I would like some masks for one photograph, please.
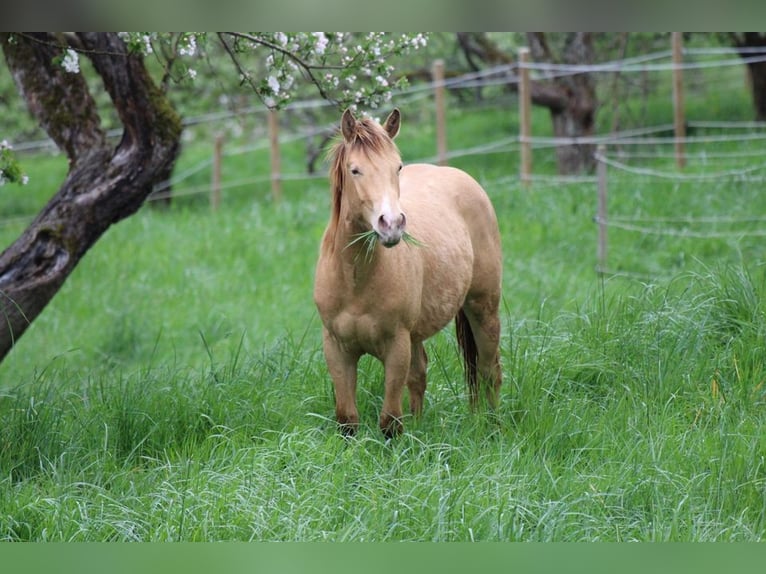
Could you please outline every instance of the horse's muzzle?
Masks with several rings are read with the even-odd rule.
[[[401,240],[404,234],[406,227],[406,216],[401,212],[398,217],[391,220],[385,215],[381,215],[378,220],[378,224],[375,230],[381,243],[385,247],[392,247],[398,244]]]

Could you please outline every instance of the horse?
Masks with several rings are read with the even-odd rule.
[[[381,124],[369,117],[356,118],[348,108],[341,116],[340,136],[329,151],[331,198],[330,218],[320,243],[314,283],[314,300],[322,322],[324,357],[334,386],[337,422],[343,435],[355,435],[359,424],[356,395],[358,361],[365,353],[382,361],[385,373],[384,398],[378,422],[381,430],[388,439],[403,432],[402,398],[405,383],[409,391],[411,413],[415,418],[422,413],[428,360],[423,343],[454,319],[457,339],[462,352],[471,408],[482,404],[481,387],[489,407],[498,405],[502,375],[499,358],[502,257],[500,235],[495,211],[485,191],[472,176],[457,168],[427,164],[403,165],[398,147],[393,141],[400,131],[401,115],[397,107]]]

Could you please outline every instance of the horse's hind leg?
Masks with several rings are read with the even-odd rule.
[[[417,417],[422,413],[425,390],[426,390],[426,372],[428,359],[422,342],[413,342],[411,348],[411,359],[407,382],[410,400],[410,409],[412,414]]]
[[[469,296],[464,304],[463,309],[470,326],[476,349],[476,360],[477,378],[476,385],[470,389],[472,406],[477,406],[479,401],[479,386],[484,389],[486,399],[489,405],[494,408],[498,405],[502,374],[499,359],[500,327],[499,310],[499,301],[494,297],[473,297]]]

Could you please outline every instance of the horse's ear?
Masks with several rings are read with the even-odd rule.
[[[400,112],[398,108],[394,108],[387,118],[384,123],[384,129],[391,139],[395,138],[399,132],[401,123],[401,116]]]
[[[344,112],[341,119],[341,131],[345,140],[350,141],[355,131],[356,119],[351,111],[348,107]]]

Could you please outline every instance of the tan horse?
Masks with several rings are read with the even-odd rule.
[[[499,303],[501,292],[502,256],[497,220],[488,196],[476,181],[460,169],[423,164],[403,165],[394,139],[400,129],[400,113],[396,108],[381,125],[370,119],[357,120],[348,109],[341,118],[342,138],[331,151],[332,214],[322,240],[316,272],[314,298],[323,323],[323,346],[328,369],[334,384],[337,420],[343,433],[354,434],[360,422],[356,405],[357,365],[361,356],[369,353],[383,362],[385,373],[385,395],[379,422],[381,430],[389,437],[402,431],[402,398],[405,382],[409,390],[411,411],[416,416],[422,411],[426,380],[427,358],[423,342],[455,318],[458,340],[463,352],[471,406],[479,404],[479,386],[483,384],[489,405],[497,405],[501,380],[498,349],[500,336]]]

